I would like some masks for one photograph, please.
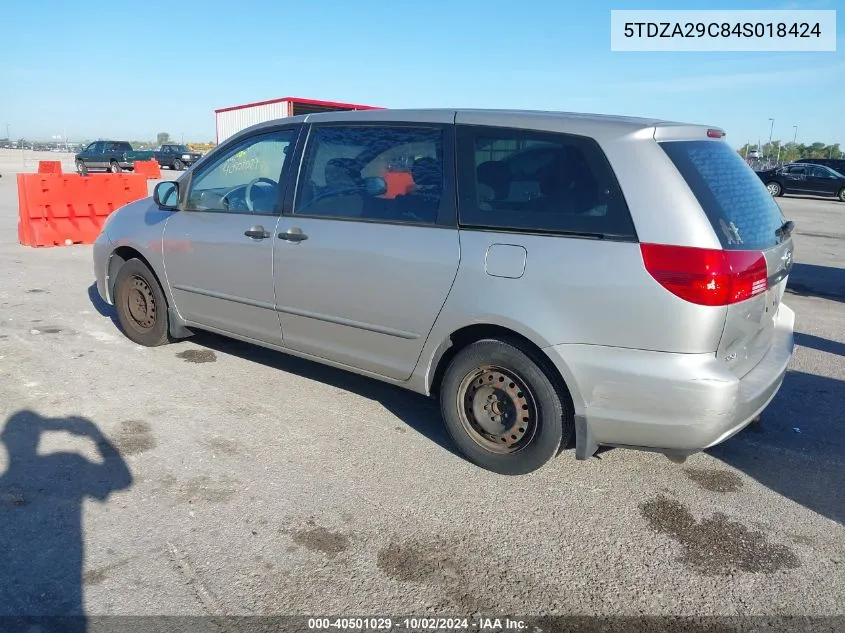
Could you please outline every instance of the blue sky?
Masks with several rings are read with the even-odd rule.
[[[651,116],[722,126],[735,146],[769,136],[769,117],[775,118],[774,137],[791,141],[797,123],[799,141],[845,142],[845,10],[838,15],[838,52],[800,53],[639,53],[610,51],[610,9],[835,9],[843,0],[691,1],[451,0],[381,2],[358,0],[283,2],[276,0],[188,0],[125,2],[46,0],[22,2],[8,0],[0,11],[0,137],[9,123],[12,137],[112,137],[152,140],[160,130],[195,142],[214,139],[214,108],[291,95],[393,107],[514,107]]]

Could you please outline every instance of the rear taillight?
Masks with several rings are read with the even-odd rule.
[[[743,301],[766,291],[768,287],[768,272],[764,255],[758,251],[731,251],[652,244],[640,244],[645,267],[652,277],[673,294],[692,303],[709,306],[723,306]]]

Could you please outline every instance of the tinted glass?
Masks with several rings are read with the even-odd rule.
[[[759,177],[727,143],[715,141],[673,141],[660,144],[684,178],[704,210],[724,248],[731,250],[765,250],[778,244],[776,232],[785,221],[778,206]]]
[[[295,136],[294,130],[283,130],[249,138],[229,150],[193,177],[185,208],[198,211],[223,211],[243,213],[271,214],[275,212],[283,168],[287,166],[288,149]]]
[[[433,223],[437,221],[443,187],[443,144],[441,128],[384,126],[315,127],[311,132],[298,186],[294,214],[351,218],[390,222]]]
[[[460,201],[460,222],[463,226],[510,229],[543,232],[596,234],[614,238],[633,239],[635,235],[633,224],[622,194],[610,167],[600,149],[592,140],[577,136],[469,126],[459,128],[458,148]]]

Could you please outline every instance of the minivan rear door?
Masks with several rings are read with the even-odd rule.
[[[757,252],[765,258],[768,276],[765,290],[748,299],[729,305],[724,330],[717,352],[718,357],[724,360],[734,374],[741,377],[756,366],[769,350],[774,331],[775,321],[794,259],[794,248],[790,233],[791,229],[777,204],[757,175],[728,144],[720,140],[681,140],[660,142],[661,146],[685,179],[711,223],[723,249],[731,251],[748,251],[751,258]]]

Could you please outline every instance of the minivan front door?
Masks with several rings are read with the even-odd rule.
[[[287,179],[288,151],[296,137],[297,128],[285,128],[252,136],[234,145],[191,177],[181,208],[168,219],[164,232],[163,249],[166,275],[178,312],[189,324],[277,345],[281,344],[281,328],[275,305],[273,277],[273,252],[280,199]]]
[[[291,194],[280,222],[274,252],[275,286],[285,345],[290,349],[397,380],[409,378],[457,273],[460,251],[455,215],[451,127],[439,125],[362,125],[314,125],[308,140],[295,197]],[[401,187],[388,188],[387,180],[406,183]]]

